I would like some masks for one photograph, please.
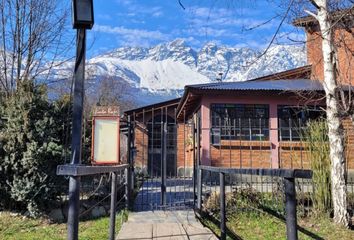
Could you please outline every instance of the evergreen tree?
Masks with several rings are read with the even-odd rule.
[[[5,207],[5,203],[10,201],[9,191],[8,186],[6,183],[6,179],[7,179],[3,169],[2,164],[4,161],[5,156],[4,147],[4,141],[3,130],[4,132],[6,118],[5,117],[5,106],[4,101],[5,103],[5,99],[4,97],[0,95],[0,190],[1,188],[0,195],[0,209]]]
[[[45,86],[34,86],[33,81],[26,81],[18,87],[16,94],[7,100],[4,113],[8,117],[2,132],[2,142],[5,154],[4,158],[0,165],[1,172],[6,176],[7,191],[13,200],[15,205],[9,207],[13,208],[26,208],[32,216],[36,215],[50,203],[58,197],[60,190],[57,186],[63,178],[56,176],[56,166],[61,163],[62,159],[63,148],[60,137],[60,125],[56,122],[54,117],[58,115],[58,107],[48,101]]]

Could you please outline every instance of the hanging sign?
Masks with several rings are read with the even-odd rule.
[[[101,106],[95,108],[93,113],[92,142],[92,155],[91,153],[92,164],[96,165],[105,164],[119,164],[120,160],[120,124],[119,107],[115,106]]]

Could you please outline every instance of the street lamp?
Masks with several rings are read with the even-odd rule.
[[[92,29],[94,22],[93,4],[93,0],[73,0],[72,3],[72,14],[73,28],[78,29]]]
[[[71,165],[74,167],[81,165],[82,147],[82,128],[84,96],[85,65],[86,49],[86,30],[92,28],[94,23],[93,6],[93,0],[72,0],[72,10],[73,28],[77,29],[76,53],[76,57],[74,73],[73,96],[72,119],[72,137],[71,152],[72,150]],[[69,183],[69,199],[68,220],[67,224],[68,228],[68,240],[78,240],[79,215],[80,183],[80,176],[70,176]]]

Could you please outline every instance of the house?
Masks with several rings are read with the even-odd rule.
[[[323,77],[323,66],[318,24],[310,16],[295,20],[294,25],[305,28],[307,37],[307,60],[310,65],[242,82],[220,82],[185,86],[185,93],[181,98],[126,111],[126,115],[131,117],[134,123],[135,166],[154,175],[161,172],[162,158],[167,160],[167,176],[182,175],[190,175],[194,162],[212,166],[251,168],[310,168],[310,161],[306,144],[301,133],[307,122],[325,115],[324,111],[325,105],[324,90],[322,85]],[[338,50],[338,63],[339,71],[338,80],[344,85],[350,85],[353,78],[354,70],[350,65],[354,63],[353,55],[348,54],[348,48],[354,51],[354,37],[344,28],[342,24],[338,24],[335,33],[336,46]],[[346,162],[348,169],[354,169],[354,134],[353,124],[346,118],[343,122],[346,133],[347,154]],[[354,20],[350,17],[341,19],[348,26],[353,30]]]

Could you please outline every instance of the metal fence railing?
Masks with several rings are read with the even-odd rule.
[[[312,175],[312,171],[308,170],[280,169],[251,169],[229,168],[223,168],[204,166],[199,166],[198,170],[197,193],[197,202],[196,207],[201,211],[207,207],[209,211],[218,210],[220,211],[219,217],[220,221],[221,239],[226,239],[226,223],[227,219],[226,200],[230,194],[239,193],[238,195],[232,196],[236,201],[242,198],[246,198],[257,207],[262,204],[269,207],[267,210],[279,214],[285,214],[287,234],[287,239],[293,240],[298,239],[297,230],[297,203],[296,199],[297,195],[297,184],[296,179],[311,179]],[[237,177],[239,175],[258,177],[270,177],[272,181],[262,182],[253,188],[244,183],[238,184]],[[228,205],[228,211],[233,210]],[[240,210],[245,210],[242,205]],[[245,191],[247,188],[249,191]]]
[[[115,233],[116,211],[118,206],[124,202],[127,208],[129,207],[131,195],[131,181],[130,183],[131,175],[129,164],[121,164],[123,165],[109,166],[99,166],[77,165],[59,165],[57,169],[57,175],[72,176],[81,179],[81,178],[85,181],[80,182],[80,187],[83,186],[83,191],[80,191],[80,198],[70,199],[70,191],[68,195],[69,203],[68,207],[77,209],[74,219],[68,212],[68,239],[75,239],[75,226],[79,226],[79,219],[101,203],[110,201],[109,211],[110,213],[109,239],[114,240],[115,238]],[[110,175],[111,186],[110,190],[99,183],[96,189],[92,189],[93,185],[83,179],[95,179],[91,176],[99,176]],[[98,197],[90,204],[88,201],[89,206],[84,211],[80,211],[80,202],[88,200],[95,195]],[[86,190],[91,189],[91,192]]]
[[[253,169],[225,168],[205,166],[199,166],[198,170],[196,206],[197,210],[205,216],[213,216],[213,221],[216,220],[216,224],[220,224],[221,238],[227,233],[236,236],[230,229],[226,227],[228,220],[240,213],[257,212],[266,212],[278,218],[286,221],[287,225],[287,229],[288,239],[297,239],[297,235],[294,234],[294,230],[297,231],[296,221],[296,217],[306,217],[315,212],[314,199],[314,194],[318,188],[311,178],[312,171],[308,170],[292,169]],[[354,212],[354,178],[348,178],[347,183],[347,195],[348,199],[347,203],[351,216]],[[289,188],[289,179],[291,183]]]

